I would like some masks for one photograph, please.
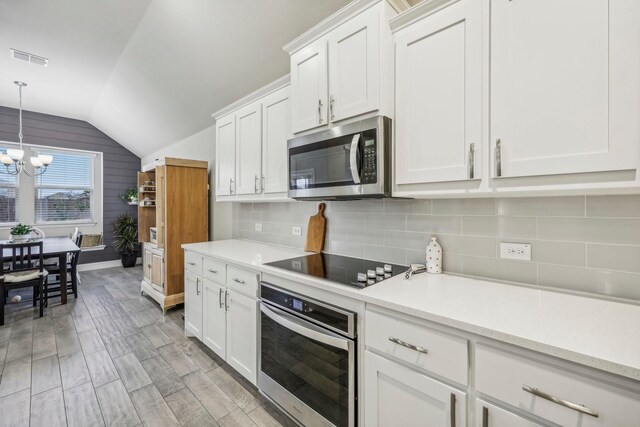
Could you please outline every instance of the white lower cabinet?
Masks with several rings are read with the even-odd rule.
[[[364,402],[365,420],[364,425],[371,427],[377,426],[381,427],[396,426],[411,427],[415,426],[434,427],[460,427],[466,425],[466,394],[460,391],[401,364],[382,357],[367,350],[365,354]]]
[[[480,399],[476,399],[476,427],[541,427],[543,424],[531,421],[521,416],[498,407]]]
[[[226,288],[211,280],[204,279],[203,294],[203,306],[205,309],[203,312],[203,330],[202,341],[213,351],[224,360],[226,357],[226,332],[227,324],[225,302]]]
[[[187,271],[185,274],[185,283],[184,287],[185,299],[185,329],[194,336],[201,340],[202,340],[203,307],[202,288],[202,278],[195,274]]]
[[[258,300],[241,294],[233,290],[228,290],[228,307],[226,323],[227,334],[227,349],[226,362],[254,384],[257,382],[257,314]]]
[[[257,273],[190,252],[185,253],[185,271],[185,328],[188,333],[198,338],[214,352],[253,384],[257,383],[258,277]],[[201,271],[207,278],[201,276],[193,271]],[[198,266],[205,266],[198,270]]]

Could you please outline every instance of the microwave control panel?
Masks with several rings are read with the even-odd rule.
[[[364,156],[361,180],[361,184],[369,184],[377,182],[377,157],[375,140],[371,139],[364,141]]]

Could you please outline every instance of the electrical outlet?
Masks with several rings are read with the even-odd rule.
[[[530,261],[531,259],[531,244],[509,243],[500,243],[500,258]]]
[[[299,226],[292,226],[292,235],[299,236],[301,236],[301,227]]]
[[[262,231],[262,223],[255,223],[255,231],[260,232]]]

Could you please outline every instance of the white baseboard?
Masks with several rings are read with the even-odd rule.
[[[102,269],[109,268],[117,267],[121,267],[122,265],[120,260],[113,260],[109,261],[99,262],[83,264],[78,264],[78,271],[86,271]],[[136,261],[136,265],[142,265],[142,258],[138,257]]]

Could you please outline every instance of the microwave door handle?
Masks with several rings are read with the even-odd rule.
[[[318,327],[307,322],[305,322],[290,314],[278,309],[268,307],[264,303],[260,303],[261,311],[273,321],[290,330],[306,337],[323,343],[330,346],[349,351],[349,339],[338,337],[337,335],[328,333]]]
[[[358,144],[360,136],[360,133],[354,135],[352,140],[350,154],[350,169],[352,176],[352,178],[355,184],[360,184],[360,172],[358,166],[357,158],[358,150]]]

